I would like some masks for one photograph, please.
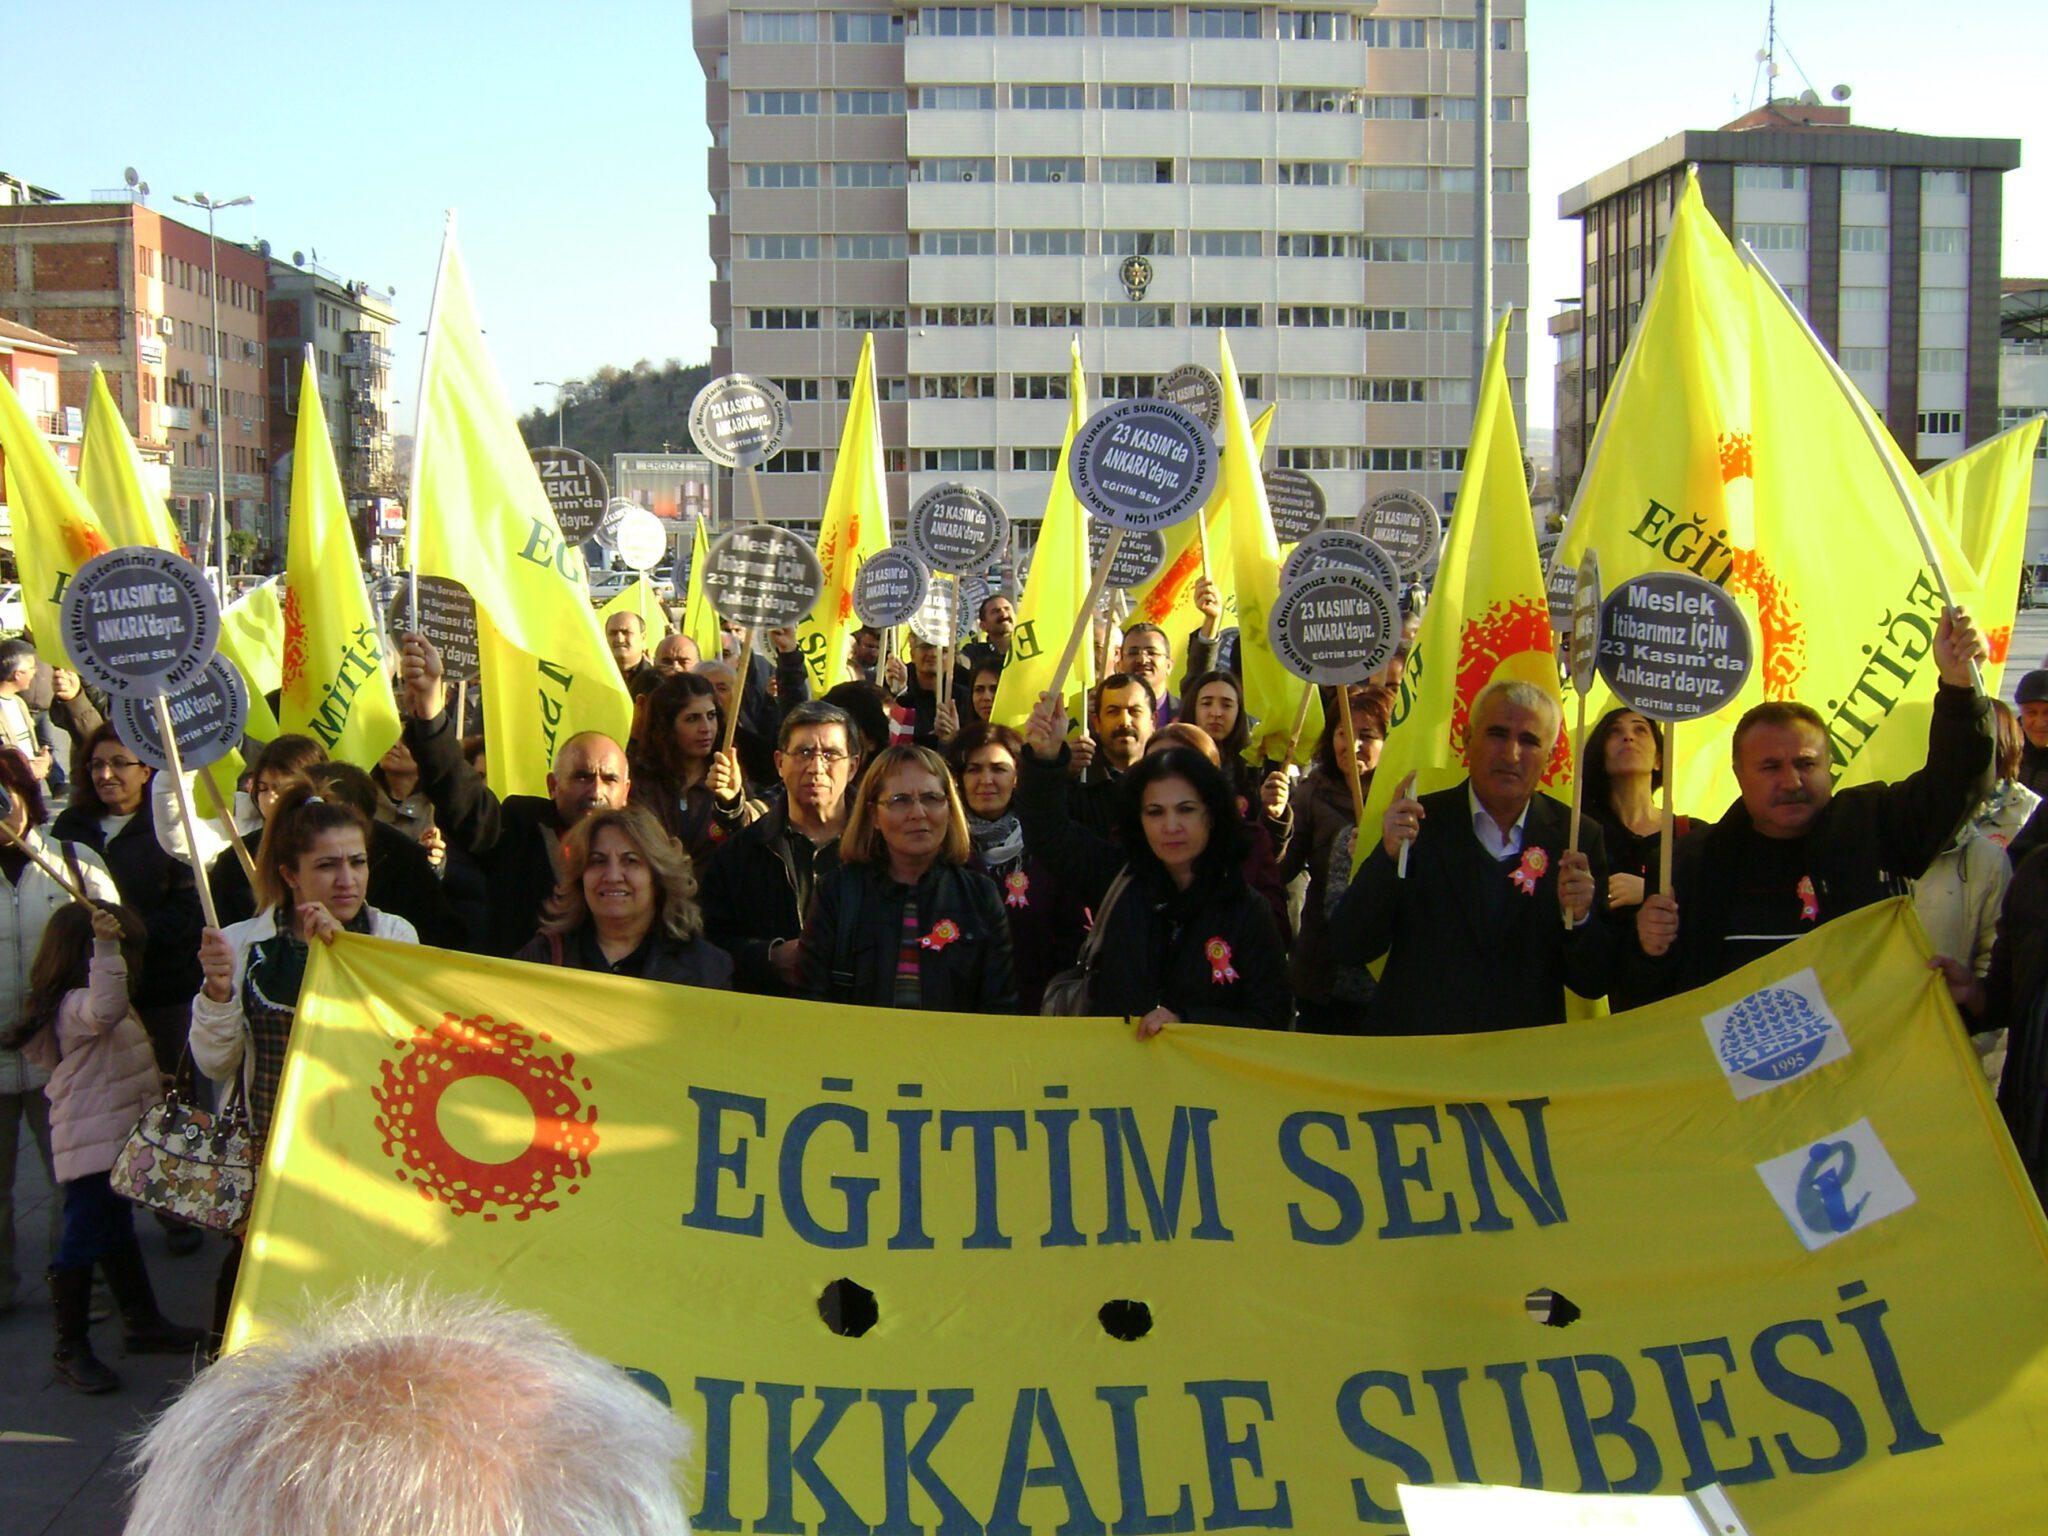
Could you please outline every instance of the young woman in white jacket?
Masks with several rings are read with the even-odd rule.
[[[191,1044],[194,1061],[208,1077],[223,1084],[239,1082],[258,1148],[268,1137],[312,940],[329,943],[342,929],[416,944],[417,934],[409,922],[367,906],[369,824],[361,812],[302,783],[286,789],[271,812],[256,858],[255,893],[260,908],[252,919],[203,932],[200,954],[204,983],[192,1007]],[[223,1332],[242,1249],[236,1240],[225,1258],[215,1297],[215,1335]]]

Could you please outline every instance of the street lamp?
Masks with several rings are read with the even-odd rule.
[[[190,198],[174,194],[175,202],[204,210],[207,215],[211,267],[210,290],[213,341],[209,349],[209,366],[215,419],[212,446],[215,460],[216,498],[213,535],[216,546],[220,599],[227,602],[227,524],[224,457],[221,439],[227,412],[223,404],[221,357],[223,345],[219,322],[218,246],[214,218],[219,210],[254,204],[248,194],[225,200],[210,199],[202,192],[195,192]]]
[[[564,436],[563,413],[570,391],[579,386],[583,381],[573,379],[566,381],[538,380],[532,381],[536,387],[554,387],[558,390],[557,411],[557,447],[565,447]]]

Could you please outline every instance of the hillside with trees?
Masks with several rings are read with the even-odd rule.
[[[625,369],[605,365],[570,391],[562,417],[562,441],[595,459],[609,476],[614,455],[620,452],[695,452],[687,420],[691,403],[710,376],[708,363],[684,364],[672,357],[658,366],[644,358]],[[552,401],[520,418],[518,426],[529,447],[557,442],[556,413]]]

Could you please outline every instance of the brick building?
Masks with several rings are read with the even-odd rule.
[[[67,410],[61,403],[61,364],[75,350],[57,338],[0,316],[0,375],[16,393],[38,428],[46,435],[61,462],[75,472],[79,461],[81,413],[74,407]],[[6,502],[4,473],[0,473],[0,542],[11,553],[12,521]],[[0,454],[0,469],[4,469],[4,454]]]

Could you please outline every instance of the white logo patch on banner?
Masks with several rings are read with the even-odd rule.
[[[1808,968],[1755,991],[1729,1007],[1703,1017],[1702,1024],[1735,1097],[1740,1101],[1795,1079],[1851,1053],[1846,1034],[1823,993],[1814,971]]]
[[[1807,1250],[1815,1250],[1912,1205],[1916,1199],[1866,1117],[1837,1132],[1822,1136],[1781,1156],[1756,1165],[1759,1175]]]

